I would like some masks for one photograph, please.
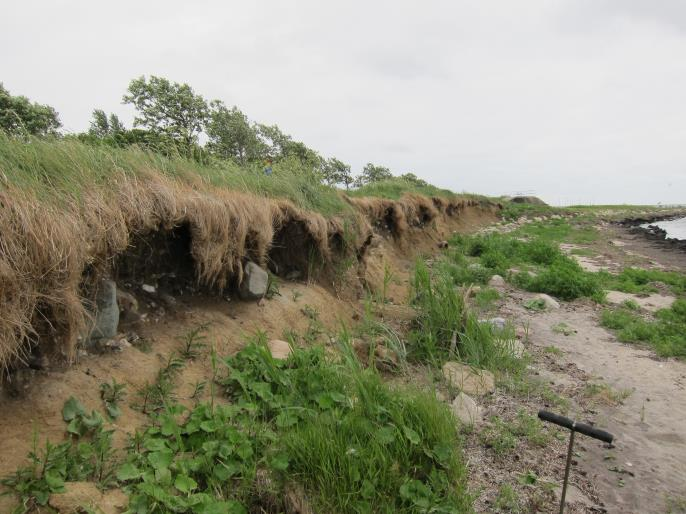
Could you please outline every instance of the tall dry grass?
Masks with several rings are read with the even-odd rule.
[[[17,141],[0,134],[0,367],[4,370],[26,359],[33,346],[40,345],[41,351],[71,363],[80,337],[86,333],[90,315],[88,291],[112,269],[113,260],[129,248],[132,238],[185,225],[191,232],[190,250],[198,283],[219,290],[241,281],[246,257],[265,266],[276,235],[291,223],[299,226],[298,238],[306,238],[324,260],[333,258],[332,249],[362,258],[371,234],[371,225],[390,221],[394,235],[401,237],[413,226],[423,226],[451,207],[457,212],[472,201],[457,197],[433,199],[419,195],[407,195],[397,200],[377,198],[349,198],[341,192],[314,182],[304,171],[286,163],[270,177],[264,177],[259,170],[234,168],[230,165],[204,167],[184,159],[170,159],[136,149],[125,150],[93,147],[75,141],[43,140]],[[305,247],[302,240],[280,241],[300,253]]]

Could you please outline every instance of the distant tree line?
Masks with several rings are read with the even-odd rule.
[[[94,109],[89,131],[71,136],[87,143],[123,147],[135,145],[168,155],[177,154],[203,163],[215,158],[233,161],[241,165],[256,163],[268,164],[293,157],[327,184],[358,187],[394,177],[387,167],[367,163],[358,177],[352,177],[351,166],[334,157],[324,158],[319,153],[281,131],[277,125],[266,125],[252,121],[236,106],[230,108],[219,100],[208,101],[186,84],[181,84],[158,76],[142,76],[131,81],[122,101],[137,109],[132,128],[128,130],[115,114],[108,114],[100,109]],[[33,103],[23,96],[13,96],[0,84],[0,129],[12,135],[60,136],[58,131],[61,126],[58,113],[50,106]],[[399,177],[417,185],[427,184],[410,172]],[[205,145],[200,144],[200,136],[203,132],[208,139]]]

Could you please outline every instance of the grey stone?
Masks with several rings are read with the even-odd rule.
[[[95,304],[96,309],[94,323],[89,338],[90,343],[99,339],[108,338],[112,338],[116,336],[119,322],[119,307],[117,301],[117,290],[115,282],[108,280],[102,280],[96,293]]]
[[[260,299],[266,295],[268,289],[269,277],[268,273],[256,264],[250,261],[248,261],[244,268],[244,274],[239,291],[241,298],[245,300],[256,300]]]
[[[156,291],[156,290],[155,286],[147,284],[142,284],[141,289],[145,292],[150,294],[154,294]]]
[[[503,277],[499,275],[493,275],[487,284],[491,287],[498,288],[503,288],[507,285]]]
[[[546,294],[539,294],[533,299],[540,299],[544,301],[547,309],[558,309],[560,308],[560,304],[554,299],[553,298]]]
[[[461,391],[456,397],[451,404],[451,409],[456,417],[463,423],[469,425],[473,425],[482,421],[482,417],[481,408],[477,405],[476,401],[466,394]]]
[[[480,323],[489,324],[495,328],[499,330],[503,330],[508,322],[503,318],[501,317],[493,317],[495,318],[485,319],[480,319],[479,321]]]

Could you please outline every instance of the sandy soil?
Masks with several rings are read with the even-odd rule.
[[[562,303],[561,309],[535,314],[520,305],[532,295],[509,288],[498,312],[519,326],[530,326],[529,347],[532,373],[550,383],[555,392],[571,400],[570,415],[616,434],[613,449],[579,436],[573,468],[569,513],[666,513],[668,497],[686,497],[686,437],[681,432],[686,426],[686,362],[656,359],[650,351],[617,342],[613,335],[598,325],[598,309],[589,302]],[[35,430],[40,439],[62,440],[65,432],[60,409],[69,395],[77,395],[87,408],[102,409],[98,385],[113,378],[128,385],[129,396],[115,427],[118,444],[123,444],[127,434],[147,421],[145,415],[129,407],[136,388],[151,380],[170,353],[180,346],[179,336],[201,323],[209,323],[209,341],[221,355],[236,351],[255,330],[265,330],[269,337],[281,338],[285,329],[304,331],[311,322],[306,306],[315,308],[323,325],[330,327],[355,322],[362,307],[358,299],[337,297],[330,287],[286,281],[280,286],[280,296],[261,304],[198,297],[180,301],[174,311],[155,318],[137,331],[151,351],[131,347],[118,354],[86,355],[71,369],[36,372],[20,398],[0,400],[0,432],[0,477],[24,463]],[[559,484],[564,469],[565,439],[555,439],[545,448],[520,447],[512,458],[498,458],[478,444],[478,433],[466,436],[465,449],[473,485],[484,489],[474,505],[478,512],[493,512],[492,501],[499,485],[527,470],[534,470],[544,483]],[[379,293],[386,270],[391,272],[386,294],[394,302],[379,314],[400,329],[409,319],[406,306],[408,270],[416,253],[430,254],[451,230],[469,231],[491,219],[476,217],[463,219],[456,225],[413,237],[402,245],[380,236],[369,254],[366,284]],[[583,256],[588,265],[612,270],[628,265],[686,270],[686,254],[669,251],[618,226],[603,223],[600,241],[586,247],[593,256]],[[516,398],[500,389],[483,403],[488,415],[511,416],[521,408],[533,413],[542,406],[531,400]],[[179,379],[178,398],[189,397],[196,383],[211,374],[207,355],[188,365]],[[589,383],[605,383],[618,392],[631,391],[621,402],[589,400],[585,392]],[[549,492],[532,509],[538,512],[557,512],[554,494]],[[429,370],[416,370],[418,383],[433,383],[433,376]],[[576,331],[564,336],[551,329],[562,321]],[[12,499],[0,496],[0,512],[8,512]],[[560,349],[561,355],[548,352],[550,345]]]
[[[552,382],[564,385],[568,390],[581,387],[590,378],[608,385],[624,397],[619,405],[587,405],[573,404],[572,412],[578,420],[592,423],[613,433],[616,437],[613,449],[593,440],[579,437],[578,468],[585,472],[597,490],[607,513],[666,513],[670,499],[684,498],[686,494],[686,436],[683,431],[686,426],[686,362],[670,359],[658,359],[650,350],[618,342],[613,334],[599,326],[599,308],[587,301],[561,302],[561,309],[540,313],[532,313],[521,306],[523,301],[534,295],[511,289],[500,313],[531,327],[531,343],[538,348],[556,346],[563,354],[555,359],[562,370],[572,366],[581,370],[583,374],[552,373],[539,365],[538,372]],[[613,266],[628,264],[686,271],[686,253],[666,249],[657,244],[632,235],[619,226],[604,225],[599,243],[589,246]],[[673,298],[666,295],[645,298],[633,297],[648,310],[670,304]],[[562,322],[575,330],[568,335],[553,332],[553,327]]]

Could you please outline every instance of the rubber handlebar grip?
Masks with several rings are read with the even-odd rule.
[[[580,433],[590,437],[610,444],[615,439],[613,435],[603,430],[601,430],[584,423],[577,423],[570,419],[560,415],[543,410],[539,410],[538,416],[541,420],[553,423],[557,425]]]

